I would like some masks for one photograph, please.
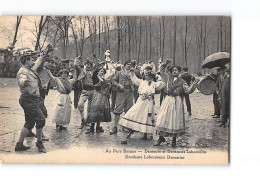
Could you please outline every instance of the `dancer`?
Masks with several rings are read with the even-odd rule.
[[[71,114],[71,99],[69,93],[71,92],[72,88],[72,86],[75,82],[77,78],[76,77],[76,73],[74,69],[73,75],[73,79],[70,79],[69,81],[68,75],[69,77],[69,72],[67,69],[63,69],[61,70],[60,71],[60,77],[54,77],[50,71],[49,70],[47,71],[50,77],[55,83],[57,87],[58,94],[55,99],[54,101],[54,105],[53,122],[57,123],[56,124],[56,131],[59,132],[67,128],[70,122]]]
[[[132,82],[130,77],[131,61],[129,60],[125,62],[124,66],[124,70],[117,72],[114,77],[112,83],[118,87],[118,91],[117,91],[115,107],[114,111],[115,117],[114,122],[114,126],[111,132],[110,131],[110,135],[118,133],[117,132],[117,126],[120,118],[120,114],[124,113],[122,112],[126,112],[133,106],[134,90],[134,86]]]
[[[109,99],[110,93],[110,86],[106,81],[104,78],[105,73],[106,75],[106,70],[103,68],[98,68],[93,74],[93,84],[95,88],[95,91],[90,105],[88,108],[88,116],[86,120],[86,123],[91,123],[91,125],[90,129],[85,132],[87,134],[92,133],[93,135],[94,131],[95,123],[97,124],[96,127],[96,133],[101,133],[105,131],[100,126],[100,122],[111,122],[110,105]]]
[[[143,80],[137,78],[134,72],[134,70],[132,70],[131,77],[132,82],[137,86],[139,86],[138,90],[139,96],[138,100],[137,101],[125,115],[121,119],[119,123],[119,125],[120,125],[128,129],[129,131],[128,135],[127,135],[125,140],[121,141],[121,144],[127,144],[127,139],[136,131],[144,133],[144,139],[147,139],[147,133],[151,133],[150,134],[154,133],[154,101],[153,97],[156,89],[159,90],[165,87],[165,83],[162,81],[155,82],[155,74],[151,73],[152,69],[152,67],[151,66],[147,66],[144,70],[144,76]]]
[[[90,106],[94,92],[94,88],[92,79],[93,73],[93,62],[89,59],[87,59],[85,63],[85,69],[81,69],[78,65],[76,64],[74,66],[81,70],[81,72],[77,80],[80,80],[82,83],[82,90],[83,88],[79,101],[78,106],[79,112],[80,110],[81,121],[81,125],[79,128],[79,129],[83,129],[86,124],[85,122],[84,115],[84,105],[87,100],[88,100],[88,106]],[[76,63],[77,63],[77,59],[75,59],[75,63]]]
[[[39,152],[47,153],[43,144],[42,139],[42,130],[45,125],[45,116],[40,106],[41,93],[43,88],[42,87],[41,81],[36,71],[36,67],[34,67],[35,59],[29,54],[24,55],[20,58],[22,65],[17,74],[17,79],[21,94],[19,102],[24,111],[25,115],[25,122],[24,126],[21,131],[20,136],[15,148],[15,151],[21,151],[28,150],[30,147],[23,145],[24,139],[29,131],[36,125],[36,132],[37,140],[36,145]]]
[[[173,66],[169,68],[169,73],[170,71],[171,75],[166,75],[164,74],[163,78],[167,84],[167,92],[166,90],[167,95],[163,101],[158,115],[155,130],[156,130],[156,134],[159,135],[159,139],[154,143],[154,147],[160,145],[162,141],[163,143],[165,140],[164,136],[165,137],[172,137],[172,142],[171,146],[176,148],[176,136],[184,132],[185,128],[184,110],[183,99],[184,93],[188,94],[193,92],[196,88],[197,80],[193,82],[192,82],[190,86],[182,79],[180,74],[181,70],[181,67],[177,66]]]

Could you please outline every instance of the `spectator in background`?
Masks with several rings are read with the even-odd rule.
[[[114,111],[116,98],[117,90],[117,86],[112,84],[111,93],[111,102],[112,100],[111,110]],[[116,66],[115,71],[115,75],[119,70],[120,72],[122,68],[120,67],[122,66]],[[114,75],[115,76],[114,74],[111,78],[111,83],[113,79]]]
[[[136,60],[132,60],[131,63],[131,68],[132,70],[135,74],[138,79],[142,79],[142,77],[140,72],[141,71],[137,69],[136,66],[137,63]],[[138,91],[138,86],[136,85],[134,85],[134,101],[136,102],[139,96]]]
[[[224,72],[224,76],[222,85],[221,90],[220,100],[221,104],[221,122],[220,126],[223,127],[225,127],[226,123],[228,118],[230,118],[230,69],[226,69]]]
[[[74,84],[74,108],[77,109],[79,100],[82,92],[82,84],[80,80],[76,80],[76,82]],[[75,67],[76,73],[76,77],[78,77],[81,72],[81,70],[83,67],[82,63],[82,59],[80,55],[79,57],[75,58],[78,59],[75,61],[79,63],[76,63],[77,66]]]
[[[181,74],[181,78],[187,82],[188,86],[190,86],[191,82],[191,81],[195,79],[193,76],[188,73],[188,68],[186,67],[184,67],[183,70],[184,71],[182,75]],[[184,96],[185,100],[188,113],[189,115],[193,114],[191,112],[191,105],[190,101],[189,94],[184,93]]]

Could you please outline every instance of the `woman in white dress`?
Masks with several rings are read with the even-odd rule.
[[[71,114],[71,99],[69,93],[70,93],[72,89],[72,85],[75,83],[76,79],[76,73],[74,70],[73,75],[73,79],[69,79],[69,71],[65,69],[62,69],[60,72],[60,77],[54,77],[50,71],[48,69],[48,75],[49,73],[50,77],[55,83],[56,84],[58,93],[54,101],[54,105],[53,118],[52,118],[54,123],[55,121],[56,125],[56,131],[58,132],[62,130],[67,128],[70,122]]]
[[[121,144],[127,144],[127,139],[136,131],[144,133],[144,138],[147,138],[147,133],[154,133],[154,98],[153,98],[156,89],[159,90],[165,87],[165,83],[162,81],[154,82],[155,75],[151,72],[152,68],[149,66],[144,69],[144,80],[138,79],[132,70],[131,75],[132,76],[130,76],[133,83],[139,87],[138,89],[139,97],[137,101],[120,120],[119,125],[120,125],[128,129],[129,131],[128,135],[127,135],[125,140],[121,141]]]
[[[197,80],[193,82],[190,86],[182,79],[180,74],[181,70],[181,67],[177,66],[172,66],[169,70],[170,74],[165,73],[161,75],[163,79],[167,84],[166,89],[166,96],[162,103],[159,113],[157,117],[156,126],[155,125],[156,134],[159,135],[159,140],[155,141],[154,146],[159,146],[162,142],[166,142],[164,137],[172,137],[172,147],[176,147],[176,136],[179,134],[184,133],[185,129],[184,109],[183,100],[183,95],[184,93],[188,94],[192,93],[195,89],[197,84]]]

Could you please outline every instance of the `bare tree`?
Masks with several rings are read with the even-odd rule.
[[[17,35],[19,28],[21,22],[22,16],[17,16],[16,21],[15,33],[13,39],[12,46],[15,46],[15,44],[17,41]]]
[[[66,59],[67,57],[67,51],[69,43],[69,26],[71,25],[71,21],[73,17],[74,16],[54,16],[56,17],[52,17],[52,20],[56,26],[58,30],[58,34],[60,39],[61,39],[62,55],[63,59]]]
[[[41,16],[40,21],[38,26],[38,28],[35,20],[35,28],[37,35],[35,47],[35,51],[36,50],[40,49],[41,51],[40,42],[41,37],[43,30],[43,29],[47,22],[48,22],[49,16]],[[47,36],[48,32],[46,32],[46,36]],[[45,36],[45,38],[44,43],[46,39],[46,38]]]

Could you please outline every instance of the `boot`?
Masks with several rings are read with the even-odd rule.
[[[58,132],[62,131],[61,126],[60,125],[56,125],[56,132]]]
[[[116,134],[117,132],[117,127],[114,127],[110,133],[110,135]]]
[[[43,141],[37,141],[36,145],[38,149],[39,152],[42,153],[46,153],[46,150],[42,142]]]
[[[83,129],[85,124],[85,120],[83,118],[80,126],[78,129]]]
[[[103,128],[99,126],[100,127],[96,127],[96,133],[103,133],[104,132]]]
[[[147,133],[144,133],[143,138],[145,140],[147,140]]]
[[[95,123],[91,123],[91,125],[90,129],[86,129],[88,130],[84,133],[87,134],[91,134],[89,133],[93,134],[94,132],[94,127]]]
[[[17,142],[15,149],[15,151],[24,151],[30,149],[30,147],[29,146],[25,146],[24,147],[23,142]]]
[[[165,142],[165,138],[161,136],[160,136],[158,140],[154,143],[154,146],[158,146],[163,142]]]
[[[174,147],[175,149],[176,145],[176,137],[173,137],[171,147]]]

